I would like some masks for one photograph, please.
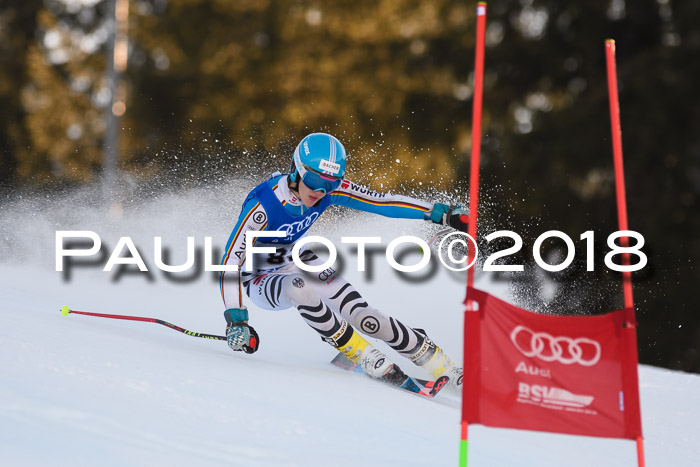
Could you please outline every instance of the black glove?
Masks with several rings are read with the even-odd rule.
[[[227,323],[226,335],[228,344],[231,349],[235,351],[243,351],[249,354],[256,352],[259,346],[259,337],[254,328],[247,323],[248,313],[244,307],[239,309],[228,309],[224,313]]]
[[[435,223],[451,227],[462,232],[467,232],[469,221],[469,216],[467,210],[459,205],[448,206],[441,203],[435,203],[430,214],[430,219]]]

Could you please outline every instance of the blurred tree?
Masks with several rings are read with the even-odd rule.
[[[0,183],[4,186],[16,181],[18,162],[18,157],[29,152],[29,137],[27,129],[23,124],[25,113],[21,103],[19,89],[27,80],[27,56],[25,52],[33,41],[36,29],[36,18],[41,5],[40,0],[16,0],[4,4],[0,11]]]
[[[54,180],[89,180],[101,164],[101,143],[104,131],[104,123],[100,109],[106,103],[103,79],[104,71],[104,59],[101,50],[108,33],[105,11],[106,2],[90,1],[80,3],[71,1],[45,0],[42,5],[37,2],[27,2],[25,7],[30,15],[18,26],[23,31],[31,31],[31,40],[24,41],[21,50],[22,75],[13,82],[13,94],[20,104],[17,108],[27,142],[14,149],[13,162],[18,177],[39,182]]]
[[[150,7],[137,8],[133,38],[138,65],[131,67],[132,83],[138,83],[132,107],[134,115],[167,115],[158,119],[158,136],[142,124],[140,142],[167,135],[189,150],[200,148],[203,138],[229,141],[247,154],[287,154],[290,143],[312,129],[324,129],[340,134],[357,157],[373,158],[371,166],[352,165],[354,175],[369,180],[374,172],[386,175],[386,187],[404,181],[407,172],[424,180],[426,172],[434,174],[434,182],[445,188],[453,178],[454,150],[457,141],[463,153],[468,147],[468,126],[462,117],[460,125],[452,125],[456,115],[467,115],[469,60],[454,60],[453,53],[470,51],[472,39],[462,33],[474,18],[473,9],[446,1],[336,2],[331,6],[324,2],[244,1],[190,1],[171,1],[159,15]],[[382,157],[375,156],[381,146]]]
[[[601,0],[568,5],[556,1],[489,1],[489,33],[501,40],[487,51],[487,72],[494,76],[493,91],[485,96],[494,118],[487,132],[492,134],[485,145],[486,177],[505,186],[491,201],[512,209],[512,223],[522,227],[531,240],[554,224],[576,239],[581,232],[594,228],[600,242],[617,227],[603,40],[616,38],[628,206],[631,228],[644,234],[651,263],[637,278],[635,296],[641,325],[639,329],[641,361],[700,372],[700,325],[696,310],[689,304],[699,302],[691,283],[700,283],[700,274],[693,264],[700,259],[700,247],[697,241],[700,185],[700,98],[695,83],[700,82],[700,65],[695,58],[700,50],[700,34],[693,25],[700,16],[700,4],[693,2]],[[560,282],[558,296],[550,299],[547,308],[562,311],[605,311],[613,303],[622,306],[618,274],[583,273]],[[543,310],[542,296],[529,289],[526,300],[532,307]]]

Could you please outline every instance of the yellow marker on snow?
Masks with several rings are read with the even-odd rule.
[[[71,309],[67,306],[63,306],[61,309],[61,313],[65,316],[67,316],[71,311]]]

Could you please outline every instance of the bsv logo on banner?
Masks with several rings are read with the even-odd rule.
[[[594,399],[594,396],[576,394],[561,388],[538,385],[532,385],[520,382],[518,386],[518,402],[540,404],[546,404],[565,407],[583,408],[591,405]]]
[[[535,357],[547,362],[555,361],[567,365],[577,363],[583,366],[593,366],[601,359],[601,346],[597,341],[583,337],[575,338],[564,336],[554,337],[548,333],[540,332],[535,332],[524,326],[518,324],[510,334],[510,339],[518,350],[524,355],[531,358]]]

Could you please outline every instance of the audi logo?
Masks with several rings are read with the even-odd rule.
[[[309,228],[318,217],[319,213],[315,212],[310,215],[302,220],[291,223],[280,225],[276,230],[286,232],[287,236],[290,236],[301,232]]]
[[[585,366],[593,366],[601,359],[601,347],[598,342],[584,337],[574,338],[563,336],[554,337],[546,332],[535,332],[524,326],[518,324],[510,334],[510,339],[518,350],[524,355],[531,358],[535,357],[547,362],[555,361],[567,365],[575,363]]]

